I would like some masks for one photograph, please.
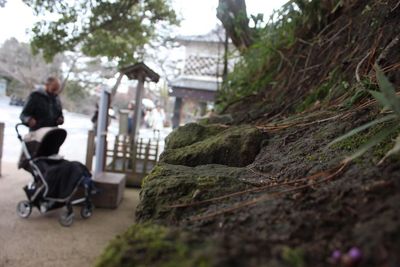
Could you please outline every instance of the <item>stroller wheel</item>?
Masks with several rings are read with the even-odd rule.
[[[63,226],[68,227],[72,225],[74,217],[74,213],[67,211],[63,211],[65,212],[62,212],[59,218],[59,223]]]
[[[28,218],[30,215],[32,211],[32,206],[30,202],[26,200],[22,201],[20,201],[17,205],[17,214],[22,218]]]
[[[85,219],[86,219],[92,216],[92,214],[93,208],[91,204],[87,205],[82,206],[80,213],[82,218]]]

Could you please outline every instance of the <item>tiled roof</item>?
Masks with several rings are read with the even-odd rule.
[[[219,76],[222,74],[223,66],[220,61],[217,57],[205,56],[196,56],[192,55],[187,58],[185,62],[184,73],[186,75],[212,76]]]
[[[217,26],[215,29],[206,34],[200,35],[192,35],[180,36],[176,37],[176,39],[179,43],[179,41],[193,42],[202,42],[219,43],[217,42],[223,43],[225,39],[225,31],[222,26]]]
[[[197,90],[216,91],[218,88],[219,83],[215,80],[203,80],[191,78],[183,77],[181,77],[171,82],[170,85],[173,88],[192,89]]]

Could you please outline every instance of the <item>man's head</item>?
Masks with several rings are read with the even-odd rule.
[[[57,95],[59,92],[60,87],[60,83],[59,79],[56,78],[51,76],[46,80],[45,87],[46,92],[50,94]]]

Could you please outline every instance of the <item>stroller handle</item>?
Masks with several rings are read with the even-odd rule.
[[[15,130],[17,134],[18,139],[22,141],[22,137],[20,133],[19,134],[19,130],[18,130],[20,126],[24,126],[27,127],[26,125],[22,123],[19,123],[15,125]]]

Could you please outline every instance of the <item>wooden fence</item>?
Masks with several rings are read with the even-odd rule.
[[[134,142],[129,135],[116,135],[112,146],[107,148],[105,152],[105,164],[104,168],[106,172],[121,173],[126,174],[127,182],[127,186],[140,186],[142,180],[151,170],[155,165],[158,159],[159,147],[159,139],[148,139],[146,140],[142,138]],[[86,162],[86,166],[91,170],[94,151],[95,144],[94,139],[94,134],[89,130]]]

